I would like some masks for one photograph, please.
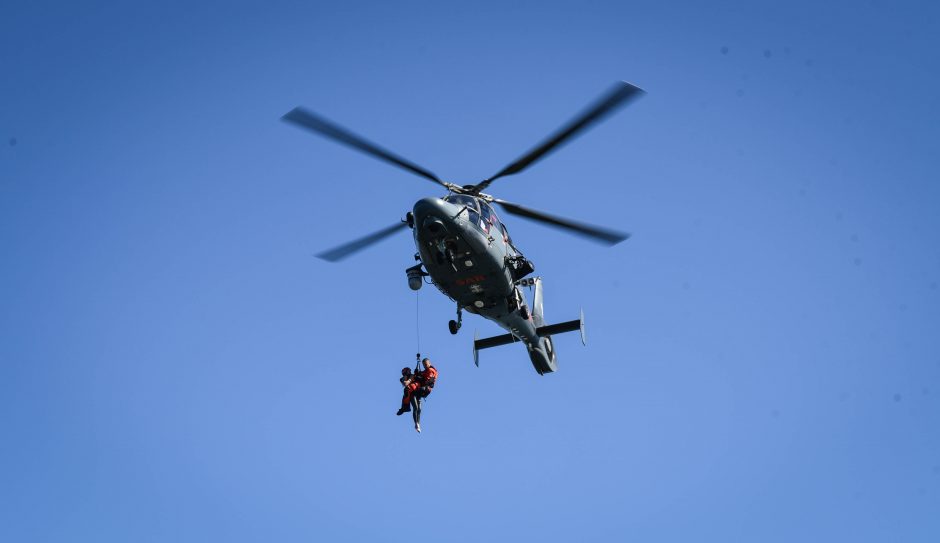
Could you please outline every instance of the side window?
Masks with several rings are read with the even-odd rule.
[[[503,236],[505,242],[511,244],[511,239],[506,228],[504,224],[500,223],[499,224],[499,228]]]
[[[497,228],[501,231],[504,231],[504,228],[501,222],[493,209],[491,207],[491,223]]]
[[[480,214],[475,211],[471,209],[468,209],[468,217],[470,222],[478,228],[482,228],[481,223],[481,219]]]
[[[490,232],[490,228],[492,224],[492,213],[491,209],[485,202],[481,201],[481,209],[482,225],[485,231],[488,233]]]
[[[488,223],[492,224],[493,220],[493,215],[492,211],[490,207],[487,203],[481,201],[481,214],[484,220]]]

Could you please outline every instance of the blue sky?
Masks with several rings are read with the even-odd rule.
[[[502,3],[379,2],[230,4],[7,3],[0,18],[0,426],[0,537],[5,541],[411,541],[417,532],[442,541],[690,541],[936,541],[940,534],[940,265],[937,176],[940,135],[940,13],[931,3]],[[544,276],[547,319],[568,321],[585,308],[589,344],[583,348],[574,334],[556,338],[561,371],[541,378],[514,346],[482,352],[480,368],[472,366],[471,338],[500,332],[493,324],[469,316],[456,338],[445,331],[454,307],[431,288],[419,293],[420,350],[436,360],[441,376],[418,437],[396,411],[399,370],[417,351],[415,299],[403,276],[415,249],[405,233],[341,264],[326,264],[311,255],[396,221],[434,185],[278,121],[297,104],[320,112],[457,183],[478,182],[517,157],[620,78],[643,87],[649,95],[520,175],[498,180],[489,192],[539,209],[631,232],[634,238],[610,249],[505,216],[514,239]]]

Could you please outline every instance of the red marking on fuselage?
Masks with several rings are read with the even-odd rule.
[[[476,275],[466,278],[458,279],[454,282],[459,286],[464,286],[481,282],[486,279],[484,275]]]

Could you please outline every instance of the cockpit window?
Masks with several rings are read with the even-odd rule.
[[[481,202],[481,215],[486,222],[492,224],[492,219],[493,215],[492,210],[489,205],[485,202]]]
[[[504,224],[500,223],[499,228],[503,236],[505,242],[511,245],[512,243],[511,238]]]
[[[478,210],[476,199],[466,195],[456,194],[451,194],[444,198],[444,200],[455,205],[462,206],[467,206],[471,210]]]
[[[494,209],[491,206],[490,211],[492,220],[494,225],[500,225],[501,223]]]
[[[479,213],[473,210],[468,210],[467,215],[468,213],[468,219],[471,224],[478,228],[485,230],[485,229],[481,220]]]
[[[490,224],[499,228],[502,226],[494,210],[485,201],[481,201],[481,214],[486,221]]]

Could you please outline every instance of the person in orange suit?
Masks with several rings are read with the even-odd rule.
[[[425,357],[421,362],[423,369],[413,374],[409,368],[403,368],[400,381],[404,388],[401,406],[397,413],[399,416],[406,412],[412,411],[416,431],[420,433],[421,399],[426,398],[432,391],[437,379],[438,372],[429,359]]]

